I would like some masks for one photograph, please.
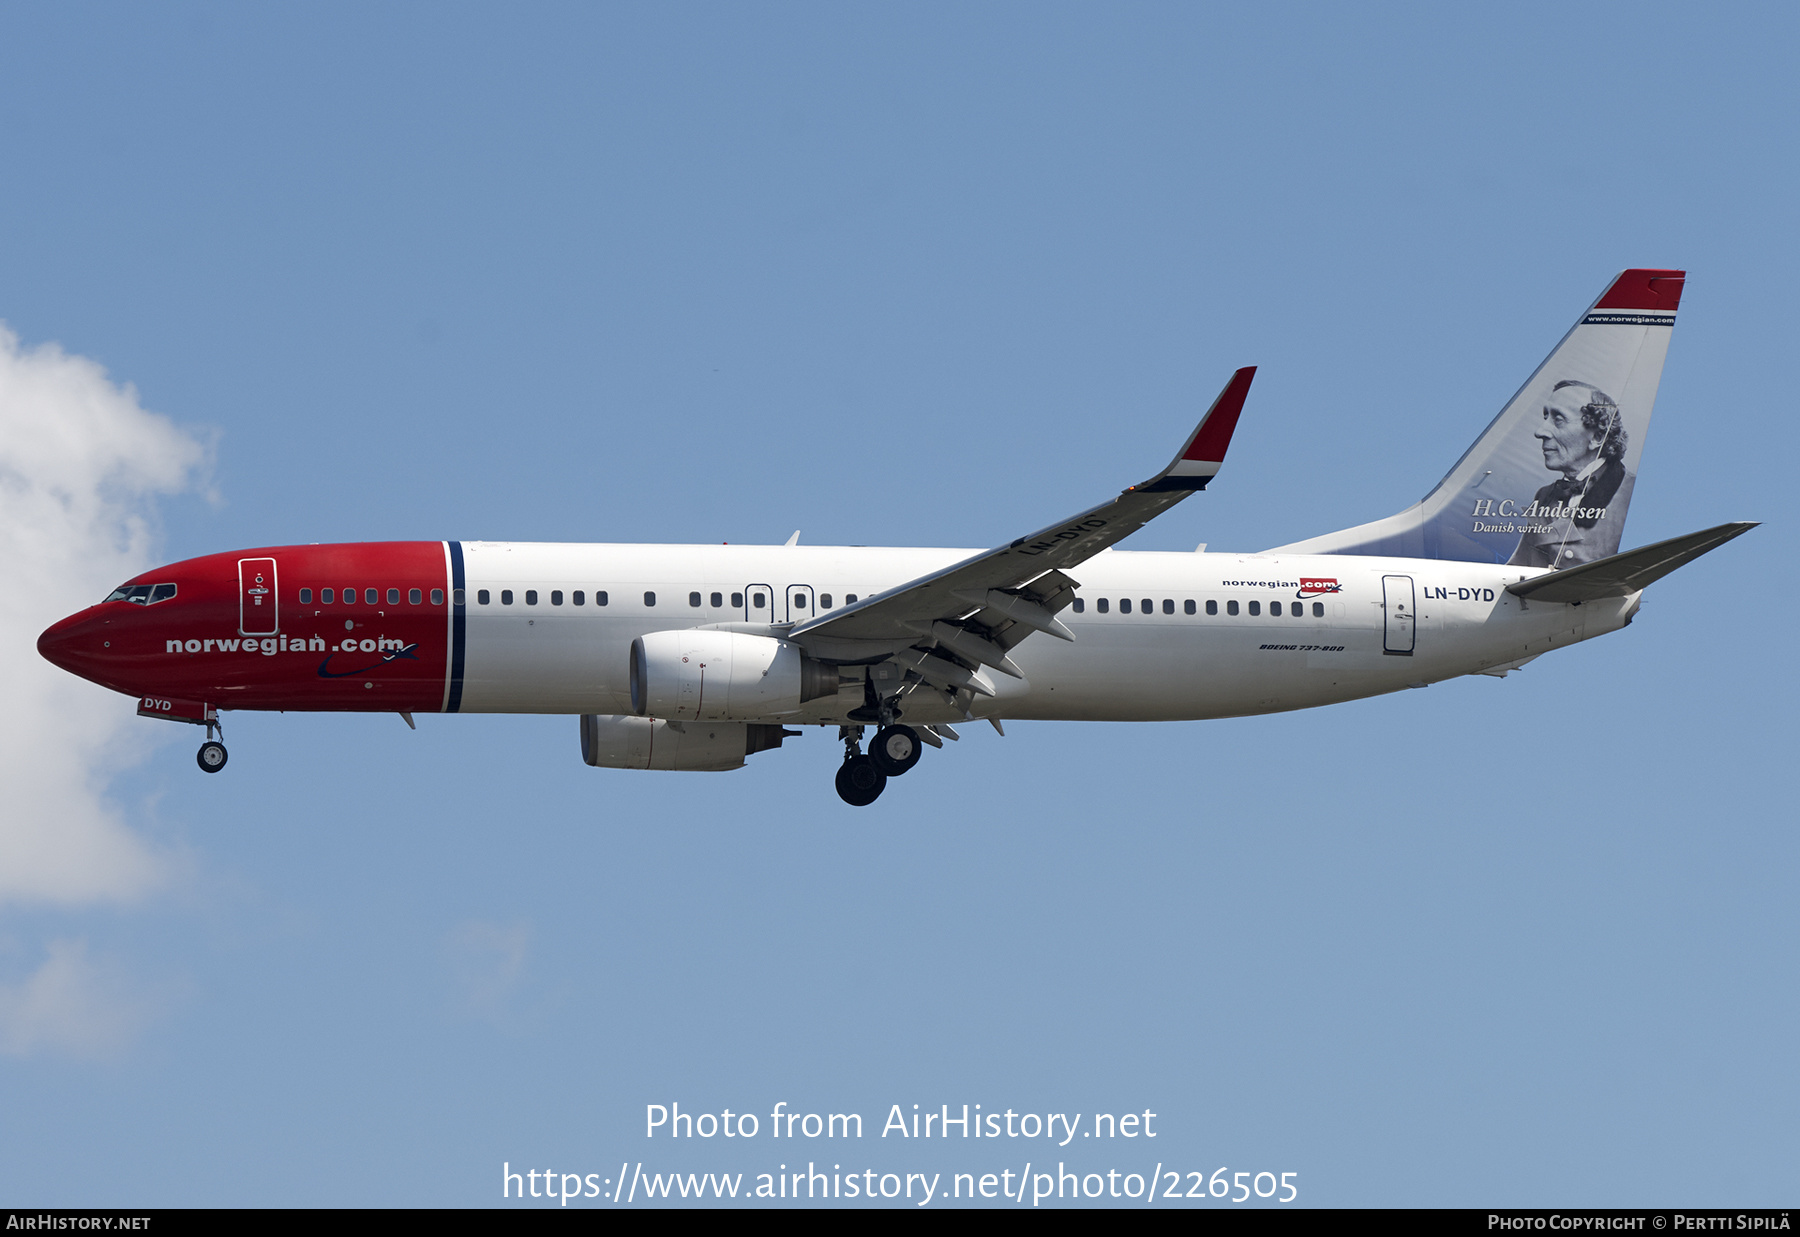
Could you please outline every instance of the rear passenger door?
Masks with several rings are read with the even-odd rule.
[[[1412,576],[1383,576],[1384,638],[1384,654],[1410,656],[1414,653],[1416,623],[1414,585]]]

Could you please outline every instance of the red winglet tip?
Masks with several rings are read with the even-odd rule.
[[[1684,286],[1685,270],[1633,269],[1620,273],[1595,305],[1595,309],[1676,311]]]
[[[1191,461],[1222,462],[1247,396],[1256,368],[1250,365],[1236,371],[1203,420],[1193,440],[1180,458]]]

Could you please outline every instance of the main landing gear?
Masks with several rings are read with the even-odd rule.
[[[210,773],[215,773],[223,769],[228,759],[228,754],[224,744],[213,737],[216,729],[219,739],[222,739],[222,726],[215,721],[210,720],[206,723],[208,740],[202,744],[197,753],[197,762],[201,770]]]
[[[886,787],[889,778],[901,776],[918,763],[922,749],[922,742],[912,727],[891,723],[878,730],[867,754],[861,751],[862,726],[840,726],[840,736],[846,747],[845,759],[836,776],[836,789],[842,799],[852,806],[867,806],[875,801]]]

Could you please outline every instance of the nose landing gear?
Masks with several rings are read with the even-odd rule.
[[[210,773],[216,773],[223,769],[228,759],[228,753],[222,742],[222,725],[216,719],[210,718],[205,722],[208,738],[200,747],[197,754],[197,763],[201,770]]]

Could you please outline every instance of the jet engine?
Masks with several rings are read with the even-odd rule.
[[[797,644],[775,638],[719,630],[691,629],[650,633],[632,641],[629,672],[632,708],[640,716],[679,721],[724,721],[776,717],[796,712],[804,702],[838,693],[839,675],[837,668],[806,657]]]
[[[660,719],[621,715],[582,715],[580,729],[583,762],[594,767],[680,771],[727,771],[743,766],[746,756],[781,746],[783,739],[800,734],[774,725],[734,723],[670,722]]]

